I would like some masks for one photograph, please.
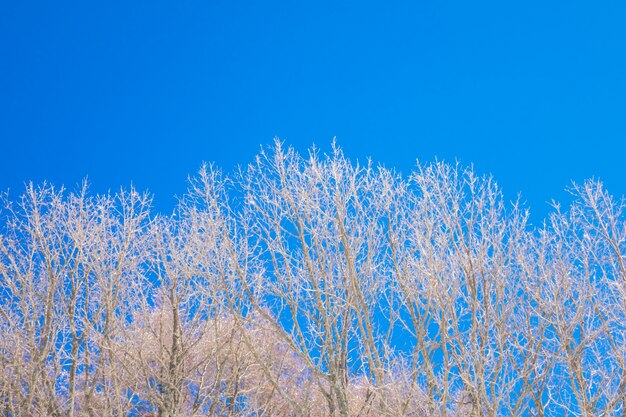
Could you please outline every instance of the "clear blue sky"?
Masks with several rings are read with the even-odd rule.
[[[372,158],[407,173],[419,160],[445,159],[474,164],[478,172],[493,174],[511,199],[520,191],[537,217],[545,215],[551,197],[562,199],[569,181],[598,175],[615,195],[626,194],[626,1],[437,1],[399,2],[144,1],[64,2],[2,1],[0,14],[0,190],[22,191],[23,181],[45,179],[72,187],[88,174],[95,192],[132,183],[155,193],[157,210],[170,211],[176,194],[184,193],[186,176],[195,171],[203,160],[215,162],[227,170],[250,160],[261,144],[269,144],[275,135],[304,151],[312,142],[326,150],[334,135],[351,158]]]

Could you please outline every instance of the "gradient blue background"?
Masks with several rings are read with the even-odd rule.
[[[303,151],[314,142],[326,151],[334,136],[352,159],[368,157],[408,173],[417,159],[428,161],[437,158],[474,164],[478,172],[493,174],[511,200],[520,191],[538,220],[547,213],[550,198],[565,199],[564,189],[570,181],[599,176],[616,196],[626,193],[626,1],[501,1],[333,2],[205,1],[35,2],[2,0],[0,7],[0,190],[10,189],[13,196],[22,191],[24,181],[46,179],[72,188],[87,174],[96,193],[131,183],[154,192],[156,210],[169,212],[175,204],[174,195],[184,193],[187,175],[196,171],[202,160],[214,161],[227,171],[250,160],[260,147],[278,136]]]

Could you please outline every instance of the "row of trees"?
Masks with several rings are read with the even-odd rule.
[[[495,181],[462,167],[438,163],[420,165],[407,179],[386,168],[351,163],[338,148],[326,157],[313,150],[304,157],[278,143],[270,152],[261,152],[253,163],[228,179],[209,165],[202,168],[172,216],[151,215],[149,197],[132,189],[112,195],[89,195],[86,185],[71,194],[47,184],[29,187],[19,201],[4,200],[0,251],[0,411],[6,416],[375,416],[626,415],[626,224],[622,216],[623,202],[614,200],[596,180],[572,188],[574,201],[567,210],[556,208],[541,228],[528,226],[528,213],[517,204],[506,204]]]

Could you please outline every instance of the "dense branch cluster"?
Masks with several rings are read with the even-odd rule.
[[[0,247],[0,414],[7,416],[465,416],[561,415],[604,416],[626,415],[626,226],[622,212],[625,204],[612,198],[596,180],[572,187],[573,202],[566,210],[556,207],[542,227],[530,227],[526,210],[504,201],[496,182],[462,167],[438,162],[419,166],[406,178],[386,168],[352,163],[336,147],[329,156],[312,150],[304,157],[278,143],[269,151],[262,151],[252,163],[227,179],[211,166],[202,167],[171,217],[150,214],[150,198],[132,189],[112,195],[89,195],[86,185],[71,194],[47,184],[28,187],[20,200],[3,199]]]

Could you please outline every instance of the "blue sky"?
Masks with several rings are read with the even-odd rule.
[[[484,173],[492,173],[510,199],[520,191],[538,220],[547,212],[546,200],[566,198],[563,189],[571,181],[598,176],[616,196],[626,194],[626,17],[626,1],[585,1],[464,2],[434,1],[405,2],[321,2],[219,1],[1,2],[0,16],[0,189],[20,193],[25,180],[47,180],[72,187],[87,175],[96,193],[131,183],[154,192],[156,209],[169,212],[175,203],[173,196],[184,192],[186,178],[204,161],[213,161],[227,170],[251,160],[261,144],[270,144],[276,135],[303,152],[312,142],[327,150],[333,136],[352,159],[369,157],[407,173],[417,160],[458,159]]]

